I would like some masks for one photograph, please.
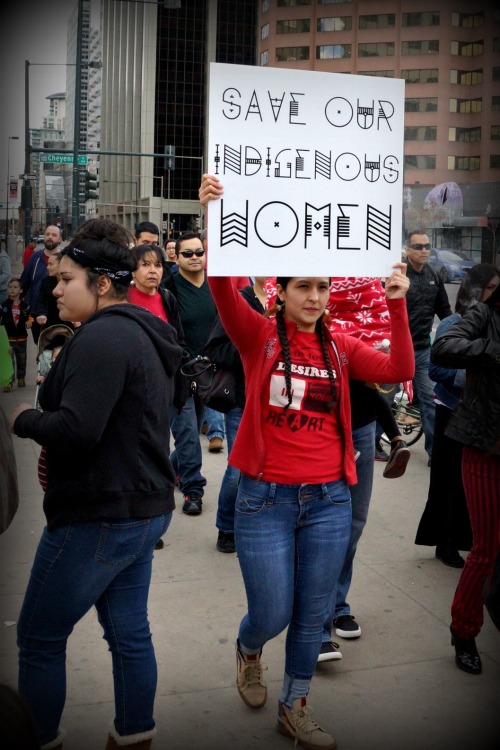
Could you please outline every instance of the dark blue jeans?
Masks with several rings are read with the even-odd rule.
[[[415,394],[418,396],[422,427],[424,432],[425,440],[425,449],[428,455],[432,456],[432,445],[434,432],[435,418],[434,383],[430,378],[428,373],[430,360],[430,347],[415,351],[415,372],[413,383]]]
[[[18,623],[19,669],[19,693],[26,702],[35,720],[41,746],[56,739],[66,697],[66,642],[77,622],[95,605],[112,658],[115,705],[115,727],[118,734],[125,736],[149,731],[154,728],[153,709],[157,679],[156,662],[147,613],[147,605],[151,574],[154,545],[167,529],[171,519],[170,513],[149,519],[112,519],[66,525],[43,531],[38,547]]]
[[[206,437],[209,441],[215,437],[219,437],[222,441],[224,438],[224,414],[205,406],[203,420],[206,421],[208,430],[207,431]]]
[[[328,616],[324,624],[323,641],[327,642],[331,641],[332,622],[337,617],[350,614],[350,607],[347,601],[347,597],[351,584],[353,569],[353,562],[358,544],[367,520],[372,491],[374,468],[375,442],[374,438],[376,422],[372,422],[353,431],[353,441],[355,450],[360,451],[360,455],[356,462],[357,478],[357,483],[350,488],[352,507],[352,524],[349,542],[338,580],[332,582],[332,596]]]
[[[285,678],[280,700],[289,703],[291,698],[307,694],[308,684],[313,675],[321,645],[323,625],[327,615],[332,589],[332,582],[337,580],[345,557],[351,529],[351,503],[349,489],[343,480],[316,485],[286,485],[253,480],[241,475],[236,505],[235,526],[236,549],[247,595],[248,612],[241,621],[238,639],[248,650],[257,652],[269,640],[287,628]]]
[[[223,532],[230,533],[234,533],[234,526],[235,506],[240,476],[240,471],[228,463],[223,477],[219,493],[216,521],[216,527]],[[227,441],[228,459],[230,455],[243,412],[242,407],[236,407],[225,414],[225,429]]]
[[[174,408],[171,423],[171,429],[174,439],[174,450],[170,457],[171,462],[175,472],[180,478],[179,488],[184,495],[193,494],[203,497],[206,478],[201,474],[202,464],[202,454],[200,440],[200,433],[203,419],[204,407],[195,397],[189,396],[180,414]]]

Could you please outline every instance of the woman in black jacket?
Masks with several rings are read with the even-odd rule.
[[[431,352],[431,360],[434,364],[451,368],[465,368],[466,382],[463,395],[450,418],[445,432],[448,437],[463,443],[462,473],[473,536],[473,545],[462,572],[453,600],[451,630],[457,666],[467,672],[478,675],[483,669],[475,642],[483,623],[483,587],[492,574],[500,549],[500,285],[486,303],[478,303],[455,324],[434,342]]]
[[[175,375],[182,355],[174,329],[147,311],[127,303],[126,296],[136,261],[129,250],[130,234],[115,222],[95,219],[82,225],[62,253],[59,282],[55,291],[62,321],[83,321],[73,337],[68,340],[43,383],[40,393],[41,412],[24,403],[11,414],[12,432],[46,446],[47,482],[44,504],[47,526],[40,541],[18,624],[19,666],[19,690],[35,719],[41,747],[62,748],[62,736],[59,724],[65,701],[65,644],[76,623],[95,605],[112,656],[116,714],[106,750],[121,746],[149,748],[155,729],[153,706],[158,675],[147,615],[147,606],[154,545],[169,525],[174,504],[174,474],[169,458],[169,434]]]

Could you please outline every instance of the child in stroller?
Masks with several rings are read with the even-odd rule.
[[[36,381],[37,385],[34,408],[39,409],[38,398],[39,388],[67,339],[71,337],[74,333],[72,329],[65,325],[53,325],[43,330],[40,335],[38,343],[37,366],[37,374]]]

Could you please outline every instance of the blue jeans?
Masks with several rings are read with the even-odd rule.
[[[241,475],[235,513],[235,543],[247,595],[248,611],[240,623],[238,639],[249,651],[256,651],[288,626],[286,641],[285,681],[287,694],[279,699],[287,703],[294,692],[294,681],[306,686],[313,675],[322,640],[322,631],[330,600],[333,581],[337,580],[345,556],[351,528],[351,505],[349,489],[344,480],[314,485],[286,485],[254,480]]]
[[[147,604],[151,575],[154,544],[167,530],[172,514],[168,514],[148,519],[111,519],[65,525],[43,531],[38,547],[18,623],[19,671],[19,692],[28,705],[36,724],[41,745],[51,742],[56,738],[66,698],[66,642],[76,623],[95,605],[112,658],[115,706],[115,727],[118,734],[125,736],[154,729],[153,708],[157,678],[157,668],[147,613]]]
[[[228,463],[222,481],[218,498],[218,506],[216,520],[216,527],[220,530],[227,533],[234,533],[234,528],[235,506],[240,476],[240,471]],[[225,414],[225,429],[227,441],[228,458],[229,458],[239,425],[242,417],[243,411],[242,407],[236,407]]]
[[[430,358],[430,347],[415,351],[415,373],[413,381],[414,390],[419,400],[419,406],[423,431],[425,438],[425,449],[428,455],[432,456],[432,446],[434,430],[435,418],[434,385],[430,378],[428,373]]]
[[[224,414],[205,406],[204,411],[203,421],[206,421],[207,425],[207,432],[206,436],[209,441],[216,436],[223,440],[224,438]]]
[[[202,498],[207,479],[201,474],[202,462],[202,454],[200,442],[200,434],[203,417],[204,407],[194,396],[189,396],[180,413],[175,409],[171,420],[171,429],[174,439],[174,450],[171,454],[170,459],[175,472],[180,477],[179,488],[184,495],[196,494]]]
[[[357,476],[358,480],[357,484],[350,487],[352,506],[352,526],[348,546],[338,581],[332,580],[332,593],[328,616],[324,623],[323,636],[323,641],[328,643],[331,639],[332,625],[334,619],[342,615],[350,615],[350,609],[347,598],[352,579],[353,563],[358,543],[367,520],[372,491],[374,468],[375,444],[374,438],[376,422],[375,421],[356,429],[352,432],[355,451],[360,451],[360,455],[356,462]]]

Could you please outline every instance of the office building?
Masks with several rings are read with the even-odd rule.
[[[253,0],[173,0],[156,5],[103,0],[102,34],[103,40],[103,66],[101,128],[101,147],[103,151],[118,151],[123,155],[101,155],[98,210],[100,214],[122,222],[131,229],[138,220],[150,220],[174,235],[198,227],[200,211],[198,193],[205,150],[208,65],[211,61],[255,65],[256,58],[257,3]]]
[[[458,249],[476,262],[493,260],[493,241],[500,225],[500,5],[485,0],[472,4],[467,0],[448,0],[427,4],[413,0],[356,0],[350,2],[331,0],[260,0],[259,5],[258,65],[405,79],[404,220],[406,231],[422,226],[428,230],[435,246]]]

